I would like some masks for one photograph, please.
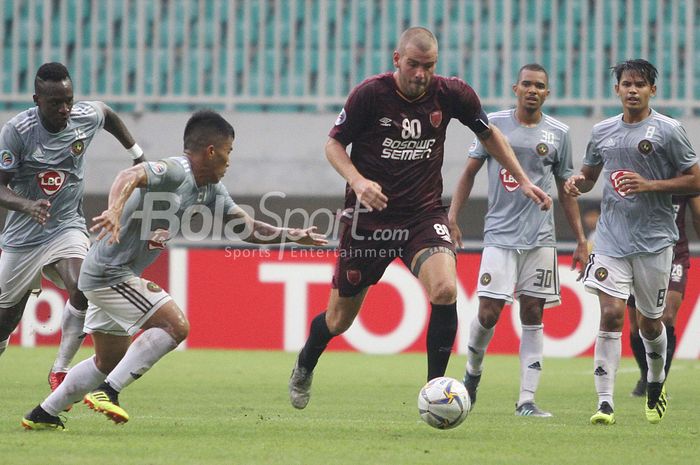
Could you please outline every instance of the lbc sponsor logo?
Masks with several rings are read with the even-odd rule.
[[[57,193],[63,187],[66,177],[66,173],[62,171],[49,170],[39,173],[37,176],[38,185],[45,195],[51,196]]]
[[[509,172],[506,168],[501,168],[500,172],[500,178],[502,183],[504,187],[508,192],[512,192],[516,190],[520,187],[518,182],[515,179]]]
[[[635,194],[629,194],[620,190],[623,185],[621,178],[625,174],[630,173],[634,173],[627,170],[618,170],[611,173],[610,178],[612,186],[615,191],[619,195],[624,198],[633,198]]]

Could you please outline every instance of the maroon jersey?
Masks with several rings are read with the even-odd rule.
[[[443,162],[446,128],[453,117],[478,133],[486,129],[487,119],[475,90],[458,78],[433,77],[424,95],[413,102],[401,96],[392,73],[388,72],[367,79],[353,90],[329,135],[345,146],[352,144],[350,156],[355,167],[364,177],[381,185],[382,191],[388,198],[388,207],[382,211],[366,212],[358,215],[358,229],[373,229],[410,223],[426,212],[443,208],[441,201],[443,184],[441,170]],[[356,195],[348,184],[346,188],[344,221],[351,222],[356,205]]]
[[[693,195],[672,195],[672,201],[674,210],[675,220],[679,233],[679,238],[674,247],[674,263],[688,263],[689,267],[689,251],[688,240],[686,232],[685,216],[688,198],[695,196]]]

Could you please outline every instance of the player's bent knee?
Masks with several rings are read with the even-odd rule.
[[[441,282],[436,284],[430,291],[429,299],[431,303],[441,305],[447,305],[451,304],[455,302],[457,297],[456,286],[452,283],[445,282]]]

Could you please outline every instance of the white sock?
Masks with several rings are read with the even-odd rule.
[[[83,396],[97,387],[104,381],[106,374],[99,371],[94,360],[94,356],[82,361],[69,370],[64,380],[58,388],[53,392],[41,403],[41,407],[48,413],[55,416],[60,412],[73,403],[80,400]]]
[[[52,368],[52,372],[67,372],[70,364],[81,345],[85,336],[83,332],[86,310],[78,310],[67,300],[63,313],[61,328],[61,339],[56,359]]]
[[[2,355],[9,344],[10,337],[8,337],[8,338],[2,341],[0,341],[0,355]]]
[[[486,350],[495,331],[495,327],[488,329],[484,328],[480,323],[477,316],[473,320],[470,327],[470,331],[468,341],[468,349],[466,369],[470,375],[480,375],[482,371],[482,365]]]
[[[599,400],[598,407],[606,401],[614,408],[613,396],[616,372],[618,368],[621,355],[621,332],[611,332],[599,331],[595,344],[594,357],[594,381]]]
[[[177,347],[177,343],[174,338],[161,328],[150,328],[145,331],[131,344],[123,358],[107,377],[106,381],[111,387],[120,392],[135,380],[139,378],[145,373],[162,357]]]
[[[539,383],[542,368],[543,342],[543,324],[537,325],[522,325],[522,333],[519,352],[520,356],[520,391],[518,403],[519,406],[526,402],[534,402],[535,393]]]
[[[665,326],[662,326],[661,334],[655,340],[648,340],[642,335],[641,330],[639,333],[642,339],[645,349],[648,368],[647,375],[647,382],[663,382],[665,379],[665,367],[667,351],[667,335]]]

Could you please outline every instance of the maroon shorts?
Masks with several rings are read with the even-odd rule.
[[[671,270],[668,287],[668,291],[675,291],[680,293],[684,296],[686,289],[688,272],[690,265],[689,260],[686,256],[685,258],[674,259]]]
[[[424,216],[418,221],[407,226],[366,231],[353,230],[351,226],[343,224],[341,228],[338,253],[332,284],[333,289],[338,289],[340,297],[351,297],[358,294],[365,288],[378,282],[389,264],[396,258],[400,258],[409,269],[415,255],[422,249],[438,246],[446,247],[454,253],[455,247],[450,238],[446,212],[438,211]]]

